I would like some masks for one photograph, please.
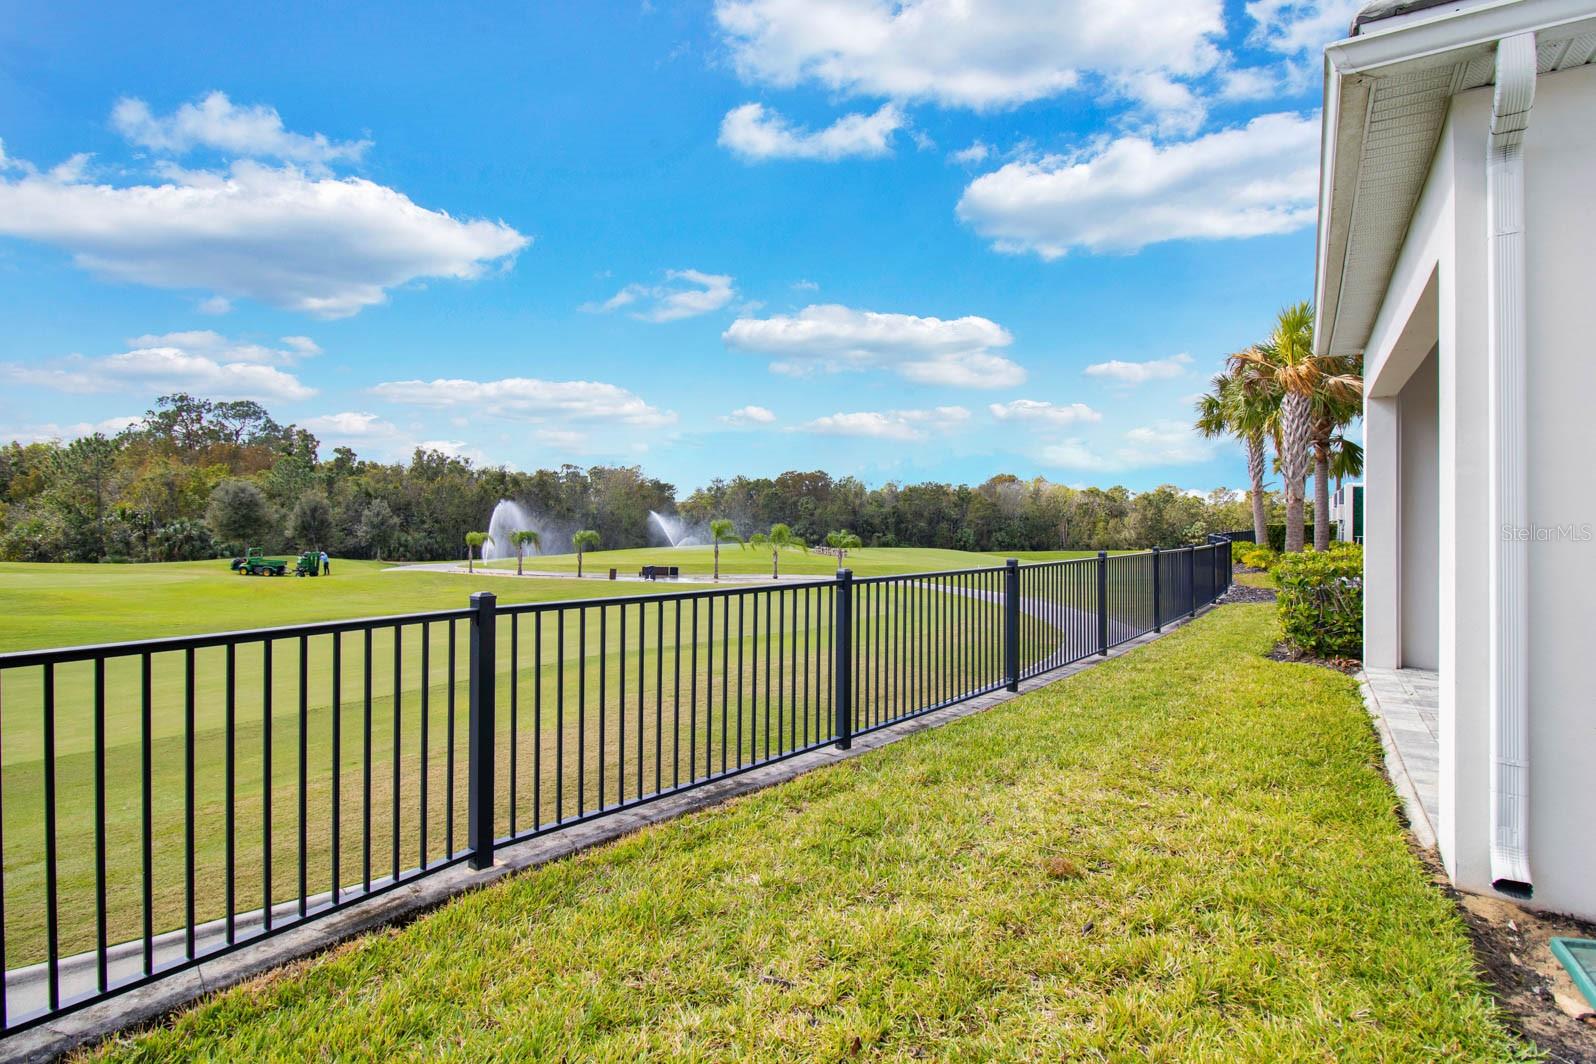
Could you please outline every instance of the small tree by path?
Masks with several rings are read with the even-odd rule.
[[[770,550],[772,559],[772,579],[779,579],[779,560],[780,552],[785,549],[796,549],[807,553],[808,548],[803,539],[797,536],[787,524],[778,523],[773,525],[768,533],[756,533],[746,542],[745,547]]]
[[[736,532],[734,523],[727,519],[712,519],[709,526],[710,535],[713,544],[714,558],[714,580],[719,581],[720,546],[724,542],[735,542],[740,544],[744,541]]]
[[[517,552],[517,576],[523,575],[523,561],[525,549],[529,544],[536,550],[541,548],[541,538],[538,532],[531,530],[518,530],[511,533],[510,539]]]
[[[474,572],[474,552],[479,549],[486,543],[493,543],[492,537],[487,532],[474,531],[466,533],[465,540],[468,547],[468,572]]]
[[[841,572],[843,560],[848,550],[862,548],[862,541],[858,535],[847,530],[829,532],[826,537],[827,546],[836,552],[837,571]]]
[[[572,535],[572,543],[577,553],[578,561],[578,578],[583,577],[583,557],[586,551],[596,548],[600,543],[600,537],[598,532],[594,530],[580,530]]]
[[[391,547],[399,531],[398,519],[393,513],[387,502],[381,499],[376,499],[363,511],[358,530],[358,536],[372,551],[373,557],[380,560],[386,549]]]

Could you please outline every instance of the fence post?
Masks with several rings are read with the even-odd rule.
[[[1104,656],[1108,654],[1109,638],[1109,626],[1107,592],[1107,551],[1101,549],[1098,553],[1097,576],[1097,590],[1099,621],[1099,654]]]
[[[1189,596],[1189,606],[1188,617],[1194,617],[1197,609],[1197,591],[1195,581],[1196,572],[1195,557],[1196,545],[1187,547],[1187,567]]]
[[[1225,543],[1223,568],[1224,582],[1225,589],[1228,590],[1233,585],[1233,569],[1234,565],[1233,542],[1228,537]]]
[[[1005,615],[1005,653],[1007,689],[1012,692],[1019,691],[1020,669],[1019,635],[1021,615],[1020,606],[1020,572],[1018,559],[1011,558],[1006,560],[1004,609]]]
[[[1161,604],[1160,600],[1161,566],[1160,551],[1158,547],[1151,547],[1153,572],[1152,581],[1152,588],[1154,631],[1161,632]]]
[[[492,592],[477,592],[470,596],[471,610],[469,650],[468,783],[468,828],[469,866],[478,871],[493,864],[496,676],[496,598]]]
[[[853,575],[850,569],[842,569],[837,572],[835,588],[833,643],[834,649],[834,665],[833,669],[835,718],[835,743],[838,749],[851,749],[853,716],[852,711],[852,597]]]

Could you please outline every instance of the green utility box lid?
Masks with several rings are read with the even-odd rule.
[[[1592,1006],[1596,1009],[1596,940],[1553,937],[1550,941],[1552,952],[1568,971],[1581,993]]]

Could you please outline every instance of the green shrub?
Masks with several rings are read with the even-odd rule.
[[[1268,546],[1276,552],[1281,552],[1285,550],[1286,525],[1281,523],[1267,525]],[[1313,542],[1314,530],[1311,522],[1304,522],[1304,543],[1310,546]]]
[[[1362,579],[1363,557],[1361,546],[1345,543],[1325,552],[1306,551],[1280,556],[1273,570],[1277,589],[1278,610],[1286,641],[1296,649],[1322,657],[1362,658]]]
[[[1272,570],[1276,563],[1278,558],[1277,552],[1268,546],[1257,546],[1249,545],[1246,550],[1241,551],[1237,560],[1243,565],[1251,568],[1263,570]]]

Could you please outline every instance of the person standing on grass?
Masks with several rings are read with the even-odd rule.
[[[325,551],[320,551],[320,560],[322,568],[322,575],[326,576],[330,574],[330,559],[328,555]]]

